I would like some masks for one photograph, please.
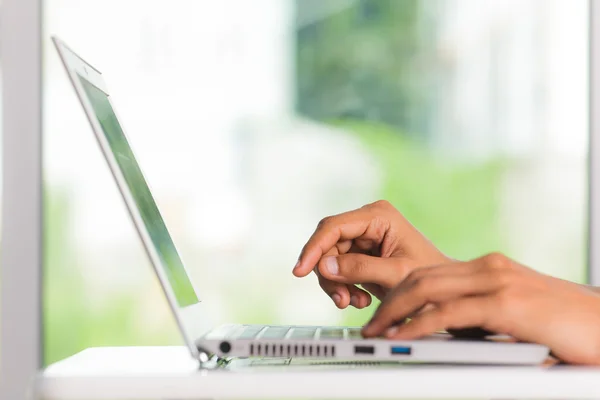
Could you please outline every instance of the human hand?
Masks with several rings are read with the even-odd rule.
[[[579,285],[541,274],[519,264],[500,254],[492,254],[467,262],[458,262],[415,270],[390,292],[363,331],[364,337],[374,337],[383,334],[387,337],[399,340],[409,340],[428,335],[440,330],[479,327],[490,331],[509,335],[519,340],[547,345],[556,357],[566,362],[581,364],[600,364],[600,295]],[[419,312],[426,304],[434,304],[430,309]],[[406,317],[412,317],[410,322],[397,324],[398,321],[404,321]]]
[[[369,292],[381,300],[389,290],[406,277],[414,268],[451,262],[436,247],[415,228],[388,201],[378,201],[356,210],[325,218],[319,223],[315,231],[304,247],[293,273],[299,277],[303,277],[314,271],[318,277],[319,284],[339,308],[345,308],[349,305],[359,308],[367,307],[372,302]],[[361,285],[366,291],[355,285]]]

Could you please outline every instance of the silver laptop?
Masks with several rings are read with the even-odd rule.
[[[320,364],[328,360],[335,364],[341,360],[352,362],[376,361],[389,362],[462,363],[481,364],[536,364],[544,361],[549,352],[547,347],[535,344],[512,342],[503,338],[492,338],[477,340],[460,340],[443,333],[412,341],[394,341],[383,339],[363,339],[359,327],[303,326],[273,326],[232,324],[216,327],[207,326],[205,314],[210,304],[205,304],[192,284],[134,155],[110,99],[110,92],[100,72],[72,51],[59,38],[53,38],[58,52],[128,209],[130,215],[161,284],[183,337],[193,356],[205,365],[215,359],[224,360],[244,359],[246,363],[274,363],[280,365],[290,365],[294,359],[306,364],[307,359],[318,359]]]

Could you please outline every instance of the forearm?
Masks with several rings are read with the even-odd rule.
[[[567,282],[573,285],[584,288],[595,293],[595,294],[600,295],[600,286],[589,285],[585,284],[581,284],[566,280],[562,279],[561,278],[562,281]]]
[[[595,286],[591,285],[580,285],[582,286],[589,290],[590,290],[598,294],[600,294],[600,287]]]

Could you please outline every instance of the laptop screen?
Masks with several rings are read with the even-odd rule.
[[[188,306],[198,302],[197,296],[152,195],[144,177],[134,157],[130,147],[106,94],[79,75],[80,81],[113,153],[149,235],[162,264],[167,277],[180,307]]]

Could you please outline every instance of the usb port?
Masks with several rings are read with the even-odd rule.
[[[391,349],[391,354],[394,355],[410,355],[411,353],[411,347],[403,346],[392,346]]]
[[[354,348],[355,354],[374,354],[375,352],[374,346],[355,346]]]

